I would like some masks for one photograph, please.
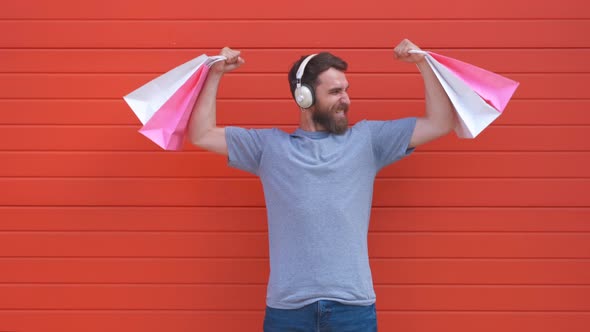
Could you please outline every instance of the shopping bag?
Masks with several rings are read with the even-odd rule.
[[[201,66],[152,116],[139,131],[142,134],[151,140],[165,150],[181,150],[184,140],[184,135],[193,107],[208,73],[208,66]]]
[[[144,125],[139,132],[166,150],[180,150],[184,140],[184,136],[192,110],[207,77],[209,66],[218,61],[225,60],[225,57],[218,56],[212,57],[202,55],[192,60],[183,64],[156,78],[124,97],[124,99]]]
[[[451,101],[457,114],[457,123],[455,127],[455,132],[459,138],[474,138],[495,120],[504,110],[519,84],[519,83],[505,77],[475,66],[455,59],[431,52],[413,50],[409,53],[420,53],[425,55],[425,59],[432,69]]]

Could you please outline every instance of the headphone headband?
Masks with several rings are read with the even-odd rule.
[[[301,82],[304,72],[305,68],[308,63],[316,54],[311,54],[304,59],[301,63],[296,73],[296,87],[294,93],[294,97],[296,102],[300,108],[305,109],[309,108],[313,105],[315,101],[313,88],[310,86]]]
[[[296,77],[297,87],[301,87],[301,80],[304,73],[305,68],[307,64],[311,59],[317,55],[318,54],[311,54],[304,59],[300,65],[296,73]]]

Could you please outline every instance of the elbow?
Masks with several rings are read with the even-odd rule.
[[[451,133],[454,129],[455,125],[454,121],[449,121],[451,122],[447,122],[441,129],[441,136],[445,136]]]
[[[189,132],[189,139],[192,144],[198,147],[206,150],[210,150],[212,145],[214,145],[216,136],[213,129],[207,129],[191,132]]]
[[[446,136],[452,132],[454,128],[454,126],[442,125],[438,126],[432,132],[433,134],[431,135],[435,138],[438,138]]]
[[[448,113],[448,115],[443,122],[440,127],[441,127],[441,135],[445,136],[452,132],[454,130],[456,123],[456,117],[455,113],[456,113],[453,107],[452,106]]]
[[[455,126],[455,122],[456,120],[454,114],[450,114],[452,115],[447,117],[429,118],[425,118],[427,119],[426,123],[428,123],[429,130],[434,137],[439,137],[446,136],[454,130]]]
[[[200,147],[204,144],[204,141],[207,135],[206,136],[207,132],[208,131],[206,127],[196,125],[193,123],[189,123],[188,127],[187,128],[186,134],[190,142],[194,145]]]
[[[205,142],[205,141],[203,138],[204,135],[196,136],[198,135],[191,135],[190,138],[190,142],[194,145],[201,148],[204,148]]]
[[[196,145],[194,146],[202,147],[204,143],[204,139],[205,135],[197,130],[193,130],[195,129],[189,127],[188,129],[187,135],[191,144]]]

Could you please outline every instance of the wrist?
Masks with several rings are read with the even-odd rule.
[[[215,70],[211,69],[208,74],[208,78],[210,79],[219,80],[224,75],[224,71],[222,70]]]
[[[418,61],[414,63],[416,64],[416,65],[420,71],[421,72],[429,66],[427,62],[425,57]]]

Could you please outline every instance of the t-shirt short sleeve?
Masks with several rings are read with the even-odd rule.
[[[409,148],[410,141],[416,124],[416,118],[411,117],[396,120],[384,121],[365,121],[370,130],[373,150],[377,169],[380,169],[408,155],[413,152],[414,148]]]
[[[268,130],[258,129],[247,129],[236,127],[225,127],[225,133],[228,150],[228,165],[257,175],[259,168],[265,141],[264,136]]]

